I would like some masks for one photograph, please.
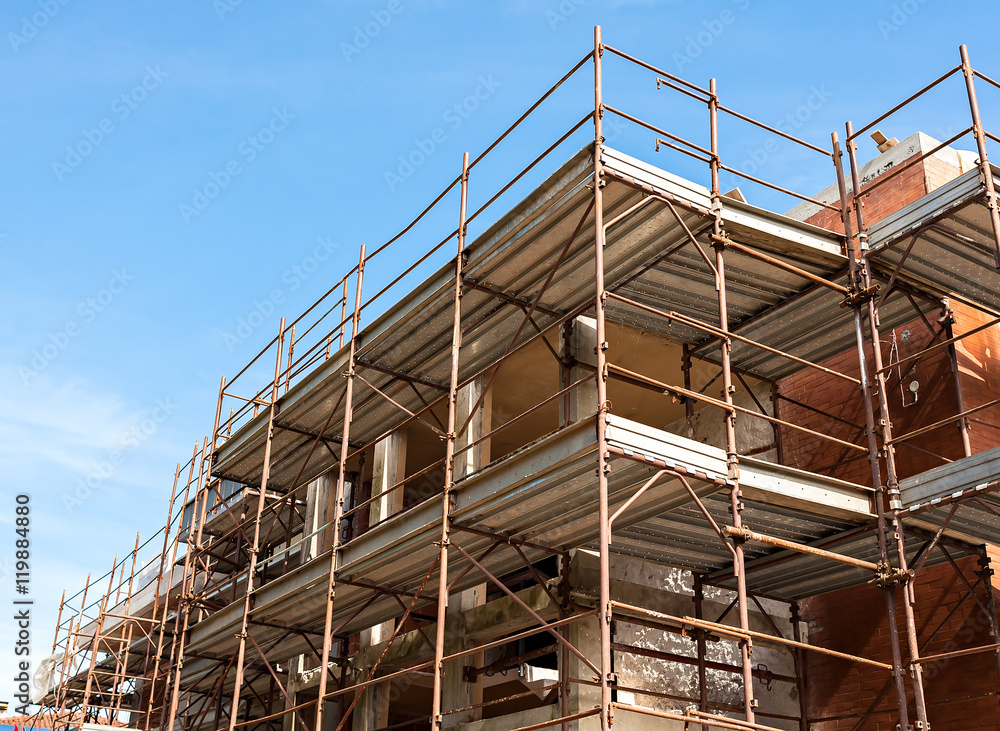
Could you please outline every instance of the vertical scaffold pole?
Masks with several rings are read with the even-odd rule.
[[[794,651],[794,664],[800,716],[799,723],[800,731],[809,731],[808,708],[806,695],[807,685],[805,653],[801,647],[796,647]],[[800,614],[798,601],[793,601],[790,606],[790,621],[792,625],[793,641],[798,642],[802,641],[800,626]]]
[[[62,592],[57,618],[56,628],[52,648],[52,654],[55,654],[58,642],[59,632],[65,601],[66,590],[64,589]]]
[[[181,503],[181,512],[178,518],[177,533],[171,546],[169,541],[178,482],[182,464],[178,463],[175,470],[173,487],[168,512],[161,565],[160,575],[157,580],[156,599],[154,605],[154,620],[157,616],[157,610],[165,572],[167,586],[166,593],[163,597],[164,605],[156,625],[150,624],[150,633],[157,631],[157,638],[149,684],[148,699],[142,728],[149,729],[151,721],[157,683],[160,678],[160,665],[163,653],[173,574],[184,506],[186,506],[190,483],[185,488]],[[167,550],[171,552],[168,560]],[[178,613],[180,608],[178,603]]]
[[[331,553],[326,596],[325,620],[321,656],[314,729],[322,730],[329,673],[329,657],[332,647],[331,637],[339,547],[341,536],[341,525],[345,499],[346,457],[349,452],[350,429],[353,413],[353,393],[355,373],[355,361],[362,300],[362,292],[366,255],[366,249],[363,244],[360,248],[354,308],[352,315],[352,326],[348,357],[348,368],[345,374],[344,417],[343,421],[338,473],[330,548]],[[347,288],[345,276],[345,300]]]
[[[995,252],[995,264],[1000,269],[1000,211],[992,172],[988,158],[985,133],[982,124],[974,84],[974,72],[969,61],[967,48],[964,44],[960,46],[961,65],[966,84],[972,122],[973,133],[976,140],[979,158],[978,163],[983,184],[996,246]]]
[[[167,521],[163,530],[163,551],[160,555],[160,572],[156,579],[156,593],[153,600],[153,615],[149,624],[149,638],[156,631],[156,648],[153,652],[153,662],[150,670],[147,655],[146,672],[149,676],[149,686],[148,699],[141,728],[149,728],[149,722],[152,717],[154,696],[156,691],[156,682],[159,678],[160,670],[160,661],[163,657],[163,641],[168,609],[170,604],[170,578],[167,579],[167,594],[163,601],[163,614],[159,612],[160,598],[163,585],[163,573],[173,573],[174,562],[173,555],[168,560],[167,553],[170,549],[170,534],[173,523],[174,505],[177,498],[177,485],[181,475],[181,466],[179,461],[174,472],[174,485],[170,491],[170,504],[167,508]],[[185,490],[181,505],[182,511],[187,500],[187,491]],[[174,552],[178,546],[174,540]],[[180,531],[180,520],[176,529]]]
[[[595,137],[593,151],[594,175],[593,183],[595,238],[595,279],[596,283],[595,318],[597,369],[596,373],[598,466],[600,579],[599,596],[600,651],[601,731],[610,731],[613,722],[612,689],[614,682],[612,666],[611,629],[612,616],[610,592],[610,553],[611,531],[608,500],[608,478],[610,462],[606,438],[607,411],[609,407],[607,396],[607,343],[605,329],[605,310],[606,296],[604,276],[603,171],[602,153],[604,140],[603,131],[602,44],[600,26],[596,26],[593,57],[595,101],[594,116]]]
[[[89,572],[82,594],[81,604],[74,630],[73,618],[71,618],[68,629],[66,645],[60,670],[60,680],[56,687],[58,688],[59,703],[56,715],[57,719],[61,717],[67,702],[67,694],[63,681],[73,676],[69,666],[75,663],[75,659],[77,635],[82,626],[83,616],[83,611],[86,606],[86,601],[90,585],[91,575]]]
[[[211,464],[206,469],[206,461],[211,459],[218,444],[220,422],[225,394],[226,378],[221,377],[217,407],[211,441],[207,435],[201,443],[199,459],[199,442],[195,443],[185,488],[185,501],[191,486],[195,484],[195,494],[184,559],[184,566],[167,668],[173,671],[165,675],[164,702],[161,708],[160,728],[173,729],[179,705],[180,684],[184,660],[185,645],[194,602],[199,560],[195,552],[202,550],[203,529],[207,518],[207,508],[211,475]],[[195,463],[199,469],[197,481],[193,483]],[[232,411],[227,431],[232,427]],[[169,688],[170,694],[168,703],[166,693]]]
[[[130,577],[125,597],[125,603],[123,615],[126,619],[121,619],[121,637],[119,638],[122,642],[116,655],[116,666],[114,679],[111,690],[109,718],[112,722],[120,711],[120,705],[124,687],[128,677],[128,665],[130,660],[131,644],[135,627],[134,621],[130,619],[131,601],[140,544],[140,534],[137,532],[130,570]]]
[[[873,366],[876,376],[876,386],[879,403],[888,493],[890,500],[890,514],[894,527],[899,575],[903,580],[903,605],[907,644],[910,657],[911,674],[918,728],[929,729],[923,683],[923,670],[920,660],[920,650],[916,630],[914,608],[916,601],[913,577],[908,577],[908,561],[905,548],[905,528],[901,516],[902,504],[900,498],[899,483],[892,440],[893,434],[886,379],[884,373],[878,326],[878,319],[874,297],[867,300],[867,318],[873,350]],[[865,258],[861,269],[863,285],[870,287],[872,277]]]
[[[955,394],[957,411],[961,414],[965,412],[964,397],[961,381],[961,375],[957,353],[954,343],[948,343],[947,351],[952,378],[953,388]],[[969,421],[968,417],[960,417],[956,424],[962,441],[964,458],[972,455]],[[951,341],[954,336],[953,325],[955,320],[953,311],[948,305],[948,301],[944,298],[942,305],[944,312],[940,321],[943,327],[946,340]]]
[[[65,603],[66,590],[64,589],[62,593],[57,618],[56,628],[53,642],[51,655],[55,655],[58,644],[59,635],[62,622],[62,616]],[[69,639],[67,634],[67,644]],[[38,714],[41,715],[41,709]],[[70,628],[72,627],[72,622]]]
[[[191,596],[194,589],[194,551],[198,545],[201,527],[199,508],[202,495],[201,480],[199,475],[192,511],[191,525],[189,527],[178,607],[175,616],[169,663],[173,671],[166,679],[164,704],[161,709],[160,727],[171,731],[174,727],[179,701],[179,690],[184,657],[185,642],[190,614]],[[195,465],[198,460],[199,445],[196,441],[189,468],[186,489],[186,494],[193,482]],[[169,687],[170,691],[169,705],[166,698],[166,692]],[[190,538],[195,533],[195,541]]]
[[[998,623],[996,603],[993,591],[992,577],[994,573],[991,564],[991,560],[985,546],[980,546],[979,551],[979,573],[985,589],[986,605],[988,612],[988,620],[991,638],[995,648],[993,652],[998,681],[998,687],[1000,687],[1000,627]]]
[[[852,122],[846,122],[848,156],[850,161],[853,191],[848,195],[841,160],[841,153],[836,133],[832,135],[834,158],[846,237],[850,286],[855,293],[867,285],[865,252],[868,248],[862,208],[861,187]],[[853,303],[855,332],[859,361],[862,400],[865,411],[869,458],[872,474],[877,520],[877,537],[883,571],[888,572],[891,568],[888,540],[889,527],[885,503],[888,488],[883,484],[879,456],[878,429],[872,404],[873,386],[869,373],[865,348],[863,298],[856,298]],[[897,617],[898,613],[895,587],[892,582],[883,582],[886,601],[895,688],[900,727],[907,728],[909,724],[909,714]],[[869,316],[873,349],[873,367],[876,373],[881,368],[881,357],[877,327],[874,321],[874,302],[869,302],[872,306]],[[884,380],[876,374],[875,383],[881,400],[885,398]],[[850,214],[852,207],[857,225],[857,246],[855,246]],[[892,491],[893,479],[890,475],[888,490],[890,505],[899,500]],[[884,443],[888,425],[887,420],[882,430]],[[891,445],[886,444],[886,455],[891,451]],[[889,417],[883,413],[882,418],[886,421]],[[918,702],[918,719],[920,715],[920,706]]]
[[[82,706],[82,712],[85,720],[89,717],[88,708],[93,687],[93,679],[96,667],[96,659],[102,636],[106,604],[114,587],[114,581],[118,565],[118,559],[117,554],[114,560],[107,591],[100,601],[94,634],[91,642],[89,664]]]
[[[469,174],[469,156],[467,152],[463,155],[461,186],[460,217],[458,236],[453,312],[453,323],[445,462],[444,493],[442,497],[442,524],[440,544],[439,579],[436,635],[435,640],[434,685],[432,704],[432,728],[437,731],[443,727],[443,663],[448,600],[448,565],[450,537],[450,515],[454,500],[454,456],[456,440],[456,417],[462,332],[461,327],[461,304],[463,285],[464,253],[466,230],[468,182]]]
[[[285,332],[285,318],[281,318],[276,350],[275,370],[272,385],[270,402],[268,408],[268,421],[265,441],[262,470],[254,524],[253,541],[249,549],[246,590],[244,598],[235,665],[235,677],[232,702],[229,717],[229,731],[235,731],[239,713],[239,707],[244,679],[246,648],[249,629],[249,616],[253,605],[254,581],[260,549],[261,518],[266,504],[266,496],[270,470],[271,454],[277,410]],[[210,473],[205,475],[206,484],[213,478]],[[217,446],[212,443],[212,454]]]
[[[725,274],[724,233],[722,222],[722,206],[719,182],[720,164],[718,140],[718,110],[717,81],[712,78],[709,87],[710,94],[709,101],[711,148],[711,187],[716,277],[719,313],[719,327],[724,332],[728,332],[728,309]],[[741,513],[743,509],[735,429],[735,411],[732,407],[735,388],[732,381],[731,358],[731,340],[723,337],[720,341],[720,352],[723,387],[723,399],[728,408],[724,417],[725,425],[727,460],[729,476],[733,483],[730,493],[733,526],[738,529],[742,527]],[[749,612],[743,541],[734,539],[735,556],[734,569],[736,575],[740,628],[745,631],[749,629]],[[752,643],[746,635],[740,642],[744,698],[744,714],[748,723],[753,723],[755,718],[754,708],[756,704],[753,693]]]
[[[683,375],[683,385],[686,390],[690,391],[692,387],[691,372],[692,368],[691,351],[690,345],[682,344],[682,356],[681,367]],[[694,439],[694,419],[695,415],[694,400],[686,396],[683,400],[685,408],[686,432],[687,439]]]

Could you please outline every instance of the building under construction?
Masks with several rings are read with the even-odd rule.
[[[345,275],[232,378],[222,379],[212,431],[176,471],[164,529],[74,596],[64,596],[51,656],[42,665],[41,710],[57,728],[114,726],[185,731],[291,731],[618,729],[1000,729],[1000,636],[991,574],[1000,530],[1000,211],[988,148],[1000,141],[981,121],[976,94],[1000,94],[1000,83],[972,68],[964,46],[954,68],[875,119],[817,145],[728,107],[715,84],[693,84],[604,43],[597,28],[593,48],[478,156],[465,155],[458,175],[413,222],[387,242],[362,248]],[[720,125],[744,125],[808,156],[833,185],[823,191],[792,191],[720,154]],[[901,109],[946,85],[962,97],[951,111],[957,133],[942,142],[917,132],[900,141],[881,135]],[[615,75],[701,115],[704,143],[693,142],[661,119],[613,106]],[[594,94],[574,100],[581,113],[544,150],[524,126],[581,76]],[[798,199],[786,215],[764,210],[719,182],[734,176]],[[615,150],[606,137],[610,121],[641,134],[667,170]],[[533,143],[541,154],[509,178],[477,173]],[[701,184],[669,172],[673,159],[699,166]],[[859,160],[856,143],[870,134],[880,146],[875,160]],[[542,181],[518,201],[508,194],[525,180]]]

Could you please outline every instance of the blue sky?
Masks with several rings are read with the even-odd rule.
[[[958,63],[958,44],[968,43],[974,66],[1000,77],[995,16],[974,17],[974,5],[925,1],[804,4],[740,0],[708,2],[553,0],[398,0],[279,3],[250,0],[85,3],[80,0],[8,0],[0,11],[0,161],[0,368],[6,392],[0,404],[0,447],[4,487],[0,509],[3,612],[0,621],[0,699],[12,699],[14,629],[11,620],[14,494],[29,493],[32,500],[33,658],[48,655],[60,591],[80,589],[87,573],[101,574],[142,535],[154,534],[164,521],[173,468],[211,428],[220,376],[232,374],[277,332],[279,316],[294,317],[356,262],[359,244],[373,248],[401,228],[459,172],[463,150],[476,154],[593,46],[593,25],[602,24],[605,42],[704,86],[715,75],[724,104],[775,125],[787,119],[796,134],[823,147],[848,118],[864,123]],[[469,198],[475,207],[584,114],[592,103],[588,69],[498,156],[473,173]],[[833,181],[830,164],[746,126],[726,125],[722,144],[724,162],[755,165],[758,174],[806,194]],[[689,100],[655,89],[655,79],[608,61],[607,101],[706,144],[705,111]],[[960,85],[879,126],[900,140],[918,128],[942,140],[967,124]],[[612,144],[703,183],[706,170],[668,151],[654,153],[652,136],[624,130]],[[399,250],[412,260],[456,224],[458,207],[450,208]],[[85,501],[66,499],[116,451],[122,456]],[[1000,131],[1000,91],[979,87],[986,125]],[[755,201],[783,211],[796,203],[734,181]],[[549,172],[586,142],[584,131],[542,166]],[[283,303],[267,315],[255,316],[275,290]],[[511,203],[539,179],[531,176],[506,199]],[[498,208],[473,225],[472,236],[503,211]],[[250,315],[263,323],[234,338]],[[392,276],[373,267],[373,286]]]

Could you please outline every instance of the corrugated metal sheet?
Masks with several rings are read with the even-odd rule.
[[[598,497],[595,476],[597,439],[592,418],[546,437],[457,483],[452,541],[474,556],[483,553],[492,543],[491,535],[510,536],[559,549],[593,545],[598,536]],[[440,500],[431,499],[395,516],[344,545],[334,605],[334,624],[350,620],[343,630],[346,634],[399,615],[399,603],[384,594],[351,619],[373,595],[371,589],[350,584],[355,581],[413,593],[437,557],[441,522]],[[865,488],[776,465],[749,460],[740,468],[745,482],[755,486],[755,499],[746,499],[745,522],[754,528],[786,539],[808,542],[872,524]],[[691,570],[725,572],[731,565],[730,555],[675,477],[667,474],[616,520],[612,551]],[[611,445],[634,457],[613,456],[609,484],[609,508],[614,512],[661,466],[677,467],[702,477],[688,479],[720,525],[731,523],[724,452],[689,440],[612,415],[608,435]],[[281,637],[281,626],[322,627],[329,553],[258,589],[252,614],[257,641],[262,644]],[[221,657],[234,650],[242,606],[238,601],[191,628],[190,652]],[[762,568],[761,577],[769,593],[795,597],[806,588],[826,590],[826,573],[803,569],[797,581],[798,562],[770,577]],[[482,561],[497,576],[521,568],[521,559],[510,548],[499,548]],[[272,659],[291,657],[308,649],[301,640],[291,635],[271,655]],[[482,582],[482,576],[473,571],[455,585],[455,591]],[[774,550],[750,544],[746,549],[750,558],[770,556]],[[831,572],[831,587],[859,579]],[[788,507],[790,490],[778,489],[781,481],[795,487],[794,507]],[[528,547],[524,550],[532,561],[548,554]],[[425,587],[425,596],[435,596],[437,575]],[[869,535],[859,551],[875,543]],[[846,499],[855,494],[861,497],[853,504]],[[466,564],[454,553],[457,567]]]
[[[593,198],[587,187],[593,168],[588,148],[573,157],[527,198],[470,245],[466,277],[527,302],[535,297]],[[609,231],[605,253],[607,288],[662,310],[679,312],[712,323],[719,321],[714,274],[689,243],[663,262],[663,255],[687,240],[682,228],[662,202],[648,204]],[[362,332],[359,338],[359,359],[443,385],[448,381],[452,308],[452,267],[446,266]],[[727,198],[724,219],[731,236],[753,244],[816,274],[832,277],[845,266],[837,235]],[[809,287],[807,280],[731,251],[726,257],[731,326],[758,317]],[[496,307],[496,298],[471,288],[463,298],[463,321],[468,327],[463,339],[461,374],[475,373],[501,356],[524,316],[518,307]],[[708,206],[708,190],[605,147],[603,156],[610,174],[604,195],[606,221],[639,202],[646,193],[623,180],[633,180],[645,187],[703,207]],[[318,433],[343,392],[346,353],[342,350],[281,398],[279,422],[309,433]],[[584,225],[545,293],[535,319],[542,328],[556,319],[552,312],[566,313],[583,306],[594,297],[593,227]],[[217,473],[246,484],[260,483],[266,415],[262,413],[225,443],[216,462]],[[406,416],[357,380],[355,414],[351,429],[352,441],[365,445]],[[310,437],[278,428],[274,440],[270,485],[286,488],[301,468]],[[613,302],[608,317],[691,344],[705,342],[705,334]],[[783,320],[771,333],[776,339],[800,337],[791,350],[814,351],[812,311],[795,310],[807,316],[800,322]],[[362,375],[409,409],[418,410],[421,404],[411,390],[393,377],[367,369]],[[797,369],[795,364],[768,354],[748,364],[748,370],[771,378]],[[320,449],[301,473],[306,480],[327,470],[334,460],[327,450]],[[831,332],[826,345],[831,352],[851,346],[853,333],[848,326]],[[706,221],[693,212],[678,208],[688,226],[699,231]],[[335,443],[341,428],[336,421],[327,433]]]
[[[867,256],[873,264],[889,272],[899,264],[913,235],[920,233],[900,273],[900,280],[915,284],[941,296],[951,296],[1000,315],[1000,274],[997,270],[993,252],[996,246],[978,170],[972,170],[870,227],[871,252]],[[937,224],[958,236],[954,236],[941,229],[927,228],[928,224]],[[993,167],[994,179],[1000,186],[1000,169]]]

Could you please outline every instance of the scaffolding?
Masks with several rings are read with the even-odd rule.
[[[52,648],[53,684],[42,701],[34,720],[43,719],[53,728],[91,724],[120,727],[151,728],[152,700],[163,682],[162,663],[171,643],[171,623],[181,598],[178,594],[182,572],[175,569],[181,542],[176,534],[182,517],[176,501],[182,468],[178,463],[170,496],[167,519],[163,528],[141,543],[137,533],[134,549],[122,559],[116,556],[110,571],[92,581],[89,575],[83,589],[68,598],[63,591]],[[198,489],[190,472],[183,488],[182,505],[189,493]],[[105,592],[95,599],[92,590],[106,583]],[[197,444],[194,455],[184,469],[194,466],[198,452]]]
[[[964,407],[955,344],[1000,321],[1000,215],[986,141],[1000,142],[981,123],[974,82],[1000,85],[971,67],[964,46],[959,66],[857,131],[846,125],[847,176],[837,133],[827,150],[723,105],[714,78],[705,89],[605,44],[597,27],[593,48],[478,156],[464,155],[459,175],[400,233],[368,252],[309,309],[289,324],[236,376],[221,382],[212,434],[175,475],[151,612],[133,602],[137,550],[113,567],[104,597],[63,621],[63,671],[50,702],[64,718],[115,724],[128,712],[131,727],[193,730],[342,729],[394,687],[429,690],[428,713],[384,728],[448,728],[477,720],[518,696],[454,702],[454,677],[473,687],[486,673],[555,656],[555,676],[519,695],[541,697],[547,714],[515,728],[610,728],[642,716],[707,729],[809,728],[804,671],[807,653],[837,658],[884,673],[885,685],[855,729],[890,696],[900,727],[930,728],[923,670],[929,663],[974,653],[994,653],[1000,689],[1000,641],[985,543],[995,540],[1000,470],[972,454],[969,420],[1000,401]],[[940,146],[863,185],[857,139],[922,95],[958,75],[966,86],[971,124]],[[821,647],[800,637],[799,600],[867,581],[885,594],[891,663]],[[719,144],[722,119],[751,126],[828,161],[838,180],[835,201],[806,196],[724,163]],[[591,68],[594,105],[549,147],[474,209],[468,202],[476,168],[494,163],[540,106]],[[990,645],[922,655],[941,627],[920,638],[914,616],[916,575],[947,562],[989,617]],[[864,198],[909,167],[968,135],[977,142],[977,165],[937,197],[867,226]],[[889,395],[903,387],[903,367],[933,351],[945,351],[952,362],[957,414],[896,435]],[[708,143],[699,144],[608,103],[604,83],[608,61],[707,113]],[[847,387],[864,410],[864,424],[852,424],[807,403],[822,427],[782,418],[777,382],[807,368]],[[628,598],[617,585],[612,564],[626,555],[691,572],[691,612],[672,612]],[[708,186],[691,183],[613,149],[604,138],[611,117],[707,168]],[[871,484],[859,485],[780,464],[787,433],[869,462]],[[964,455],[919,480],[899,479],[896,448],[945,427],[963,434]],[[795,198],[833,216],[839,226],[823,228],[758,209],[719,186],[724,172]],[[622,682],[620,667],[628,655],[696,669],[695,693]],[[494,224],[469,237],[469,229],[541,164],[583,134],[588,143]],[[456,634],[456,611],[474,611],[461,598],[482,586],[518,618],[480,634]],[[491,405],[514,367],[548,358],[559,378],[543,388],[526,388],[517,412]],[[922,351],[885,364],[881,333],[916,318],[925,323],[932,339]],[[643,362],[618,344],[628,328],[659,337],[677,363]],[[625,624],[684,638],[692,652],[678,653],[626,643],[615,632]],[[766,680],[796,688],[798,714],[761,707],[755,688]],[[947,296],[988,315],[989,323],[954,336]],[[694,440],[700,414],[721,413],[721,447]],[[786,654],[794,672],[772,673],[754,662],[765,647]],[[710,697],[712,678],[737,677],[738,701]],[[418,242],[450,215],[456,226],[429,249]],[[646,418],[677,406],[683,413],[679,430]],[[373,265],[392,279],[370,296],[363,280]],[[980,570],[972,583],[950,551],[976,556]],[[734,663],[710,659],[709,645],[733,643]],[[706,591],[725,597],[723,613],[706,618]],[[737,422],[759,425],[773,442],[741,436]],[[856,351],[856,368],[835,370],[831,356]],[[422,452],[412,465],[397,450],[409,438]],[[512,646],[517,656],[488,664],[485,653]],[[179,476],[187,470],[184,497],[175,509]],[[392,268],[417,249],[423,255],[401,270]],[[611,395],[635,412],[616,411]],[[574,580],[582,566],[594,581]],[[757,458],[773,445],[777,458]]]

